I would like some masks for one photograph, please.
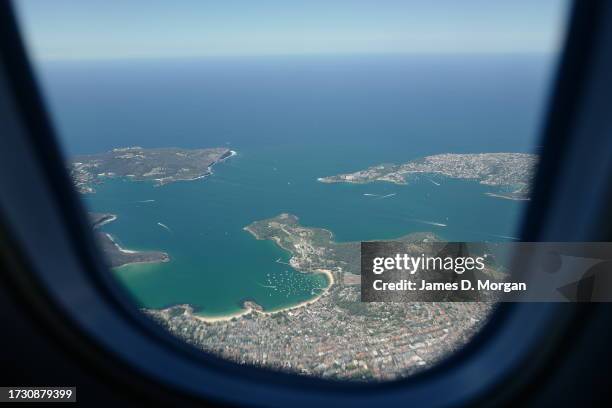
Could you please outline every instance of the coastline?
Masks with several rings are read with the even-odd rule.
[[[96,223],[94,223],[93,228],[94,229],[96,229],[114,221],[117,220],[117,216],[114,214],[109,214],[107,218],[104,218],[100,221]]]
[[[238,318],[252,313],[256,310],[254,308],[249,306],[249,307],[233,313],[223,315],[213,316],[205,316],[194,313],[192,313],[192,317],[200,321],[208,323],[213,323],[220,322],[229,321],[235,318]]]
[[[340,179],[336,179],[335,176],[331,176],[327,177],[321,177],[317,178],[317,182],[328,184],[340,184],[342,183],[347,184],[351,184],[360,185],[369,184],[377,182],[391,183],[397,185],[407,185],[407,182],[394,179],[389,179],[382,177],[377,177],[370,179],[360,179],[354,180]]]
[[[328,285],[317,295],[313,298],[298,303],[292,306],[283,307],[278,309],[267,311],[262,311],[258,312],[267,316],[296,309],[307,306],[314,303],[327,294],[335,283],[335,279],[333,275],[333,272],[327,269],[318,269],[313,272],[301,272],[304,273],[322,274],[327,277],[328,281]]]
[[[170,261],[170,258],[167,253],[163,253],[166,257],[162,259],[140,260],[127,262],[112,268],[116,270],[130,265],[145,264],[150,264],[165,263]],[[113,239],[112,235],[108,233],[104,233],[104,234],[120,253],[132,255],[144,253],[145,251],[130,250],[123,248]]]
[[[113,270],[118,270],[127,266],[138,265],[152,264],[165,263],[170,261],[169,257],[168,259],[161,260],[141,261],[135,261],[122,264],[118,266],[112,267]]]
[[[493,198],[497,198],[504,199],[514,201],[528,201],[531,199],[527,197],[525,198],[519,197],[515,197],[507,195],[496,193],[487,192],[483,194],[485,195]]]
[[[335,283],[335,279],[332,271],[325,269],[318,269],[312,272],[301,272],[306,273],[323,274],[327,277],[328,285],[319,294],[312,298],[293,305],[267,311],[253,301],[245,302],[245,307],[241,310],[233,313],[215,316],[208,316],[192,313],[192,316],[197,320],[208,323],[214,323],[228,321],[251,314],[258,314],[262,316],[270,316],[308,306],[316,302],[324,296],[328,294],[332,287]],[[258,306],[258,308],[251,306],[251,304]]]
[[[152,264],[169,262],[170,258],[167,253],[159,251],[141,251],[125,249],[119,245],[110,233],[99,231],[99,227],[114,221],[118,219],[118,216],[114,214],[105,214],[101,221],[94,223],[93,228],[96,234],[99,238],[102,246],[102,250],[110,263],[110,267],[115,270],[129,265],[142,264]],[[140,258],[120,264],[122,257],[117,258],[116,253],[131,256],[134,258]],[[157,254],[157,257],[147,259],[147,254],[149,257],[153,254]],[[115,262],[120,263],[113,265]]]
[[[224,161],[228,159],[237,155],[238,153],[235,151],[230,149],[229,151],[229,155],[226,156],[219,159],[216,163],[219,163]]]
[[[248,304],[240,311],[226,315],[212,316],[193,314],[193,317],[203,322],[212,323],[223,321],[228,321],[234,318],[244,316],[253,313],[257,313],[263,316],[270,316],[308,306],[316,302],[325,295],[327,295],[336,282],[333,272],[330,270],[321,268],[309,271],[305,271],[297,269],[292,261],[293,255],[290,249],[283,246],[282,241],[275,236],[270,239],[275,242],[277,246],[291,254],[291,258],[288,265],[300,273],[309,274],[322,274],[326,276],[328,282],[326,287],[322,289],[320,293],[313,297],[295,304],[272,310],[265,310],[259,305],[253,302],[248,302],[258,306],[258,310]],[[258,235],[248,224],[242,229],[249,233],[258,240],[264,239]],[[333,233],[328,230],[323,230],[330,235],[330,239],[333,239]]]
[[[156,179],[152,179],[156,182],[155,187],[159,187],[175,182],[195,181],[208,178],[214,174],[213,169],[214,166],[227,160],[239,154],[235,150],[230,150],[226,155],[211,163],[207,168],[207,172],[190,178],[175,178],[174,176]],[[140,181],[147,181],[145,180],[137,180]]]
[[[132,250],[128,250],[121,247],[114,239],[111,234],[107,233],[104,233],[106,236],[114,245],[119,252],[127,254],[134,254],[138,253],[138,251]]]

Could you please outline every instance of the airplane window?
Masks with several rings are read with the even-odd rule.
[[[110,272],[130,293],[136,307],[174,335],[197,348],[234,362],[326,379],[382,381],[403,378],[432,367],[469,342],[487,322],[496,307],[492,302],[451,302],[369,303],[360,300],[360,242],[397,239],[417,246],[429,240],[491,242],[518,240],[520,218],[530,198],[530,185],[538,164],[538,132],[563,33],[564,0],[495,2],[355,1],[116,2],[23,0],[16,3],[32,59],[65,154],[66,167],[87,210],[92,229]]]

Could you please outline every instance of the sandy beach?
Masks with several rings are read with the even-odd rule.
[[[237,312],[229,314],[216,316],[205,316],[194,314],[192,316],[197,319],[201,321],[209,323],[213,323],[227,321],[232,320],[230,319],[241,317],[257,311],[251,307],[248,307]]]
[[[257,310],[250,306],[240,311],[231,314],[216,316],[205,316],[193,314],[193,317],[201,321],[209,323],[214,323],[226,321],[253,313],[262,314],[260,315],[269,316],[301,308],[312,304],[328,293],[331,288],[335,283],[335,280],[332,271],[325,269],[318,269],[314,271],[305,273],[318,273],[326,275],[328,279],[328,285],[322,292],[313,298],[294,305],[274,310],[266,311]]]
[[[119,252],[127,254],[134,254],[138,253],[138,251],[130,250],[125,249],[120,246],[109,233],[105,233],[105,234],[111,242],[112,242]]]

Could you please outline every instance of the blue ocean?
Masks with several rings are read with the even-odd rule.
[[[82,196],[90,210],[117,214],[118,220],[103,227],[126,248],[168,251],[172,261],[163,264],[131,265],[111,271],[128,289],[139,306],[157,308],[189,302],[203,315],[220,315],[237,311],[243,299],[252,299],[270,311],[311,298],[326,282],[324,276],[303,274],[275,260],[287,261],[290,255],[269,241],[259,241],[242,229],[249,223],[286,212],[297,215],[303,225],[329,229],[338,241],[390,239],[417,231],[431,231],[448,240],[495,241],[516,238],[525,203],[486,196],[493,189],[475,182],[437,178],[438,186],[424,178],[402,186],[385,183],[358,185],[318,183],[316,178],[355,171],[380,163],[401,163],[430,154],[488,152],[537,152],[539,132],[555,62],[552,55],[513,54],[509,55],[424,55],[237,57],[191,59],[71,62],[47,62],[38,70],[67,159],[75,154],[96,153],[124,146],[202,148],[231,147],[238,155],[214,167],[214,175],[209,179],[158,186],[115,179],[97,187],[97,194]],[[374,200],[364,194],[396,194],[390,198]]]

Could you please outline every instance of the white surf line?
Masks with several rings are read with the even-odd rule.
[[[117,216],[113,214],[107,219],[101,222],[97,223],[94,227],[94,229],[96,229],[102,226],[112,222],[116,220],[117,218]]]
[[[160,222],[159,222],[156,224],[163,228],[167,230],[168,232],[172,233],[172,231],[169,227],[164,224]]]
[[[230,158],[236,156],[238,153],[236,151],[232,150],[230,150],[230,155],[224,158],[217,161],[216,163],[220,163],[225,161]]]
[[[410,221],[418,222],[421,223],[429,225],[437,226],[442,227],[447,227],[447,224],[436,222],[424,220],[416,219],[410,219]]]
[[[115,246],[120,252],[128,254],[133,254],[138,253],[138,251],[130,250],[125,249],[120,246],[114,239],[110,234],[106,233],[105,234],[108,238]]]
[[[230,150],[230,155],[224,158],[216,160],[207,167],[207,173],[192,178],[187,180],[191,181],[208,178],[214,174],[213,167],[218,164],[223,162],[232,157],[236,156],[238,154],[235,150]]]

